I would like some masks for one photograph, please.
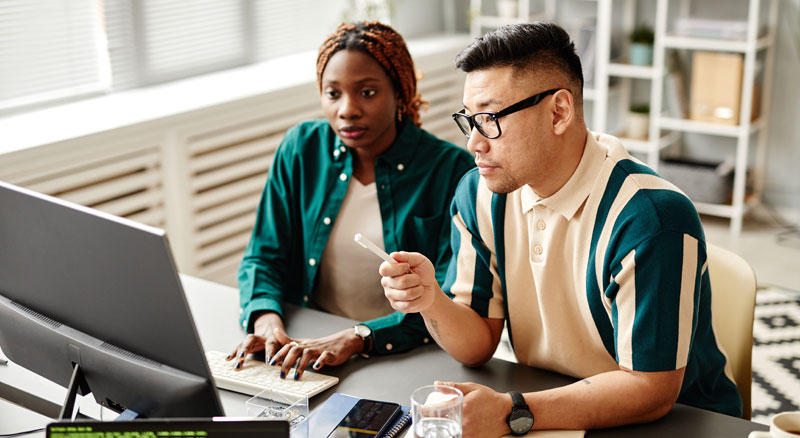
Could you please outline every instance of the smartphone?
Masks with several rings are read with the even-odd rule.
[[[395,419],[401,411],[400,405],[396,403],[378,401],[366,399],[360,399],[329,435],[328,438],[373,438],[381,436],[390,429]]]

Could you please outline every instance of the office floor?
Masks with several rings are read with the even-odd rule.
[[[759,207],[748,215],[744,222],[743,230],[739,238],[730,237],[729,220],[706,216],[701,217],[708,242],[735,252],[745,259],[753,268],[760,288],[777,287],[800,292],[800,229],[791,226],[787,220],[765,207]]]

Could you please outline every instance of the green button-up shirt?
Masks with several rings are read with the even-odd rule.
[[[321,258],[353,174],[353,151],[342,143],[325,119],[302,122],[288,131],[275,156],[258,210],[253,233],[239,270],[239,283],[242,312],[241,323],[249,331],[253,330],[254,312],[273,311],[282,314],[283,301],[306,307],[312,306]],[[467,151],[433,136],[406,120],[399,127],[397,137],[391,147],[376,159],[375,180],[382,221],[384,245],[387,252],[403,250],[423,253],[435,264],[438,283],[443,283],[451,257],[449,206],[459,180],[475,163]],[[404,351],[427,341],[428,334],[420,315],[396,312],[364,323],[373,330],[375,354]],[[347,270],[347,260],[340,260],[341,268]]]

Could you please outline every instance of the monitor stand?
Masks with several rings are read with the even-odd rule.
[[[73,371],[65,400],[61,411],[58,418],[59,421],[74,421],[76,417],[76,411],[75,407],[78,393],[87,394],[91,391],[79,364],[74,363]],[[132,410],[126,409],[114,421],[126,421],[136,419],[139,415]]]
[[[81,394],[88,394],[90,391],[88,384],[82,371],[79,364],[75,363],[73,365],[73,371],[65,400],[61,411],[57,420],[64,421],[73,421],[75,418],[75,408],[76,400],[79,390]]]

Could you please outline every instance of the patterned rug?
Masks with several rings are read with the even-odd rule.
[[[753,375],[752,395],[753,421],[768,424],[771,417],[778,412],[800,410],[800,292],[796,292],[774,288],[759,289],[757,294],[754,325],[754,345],[752,361]]]

